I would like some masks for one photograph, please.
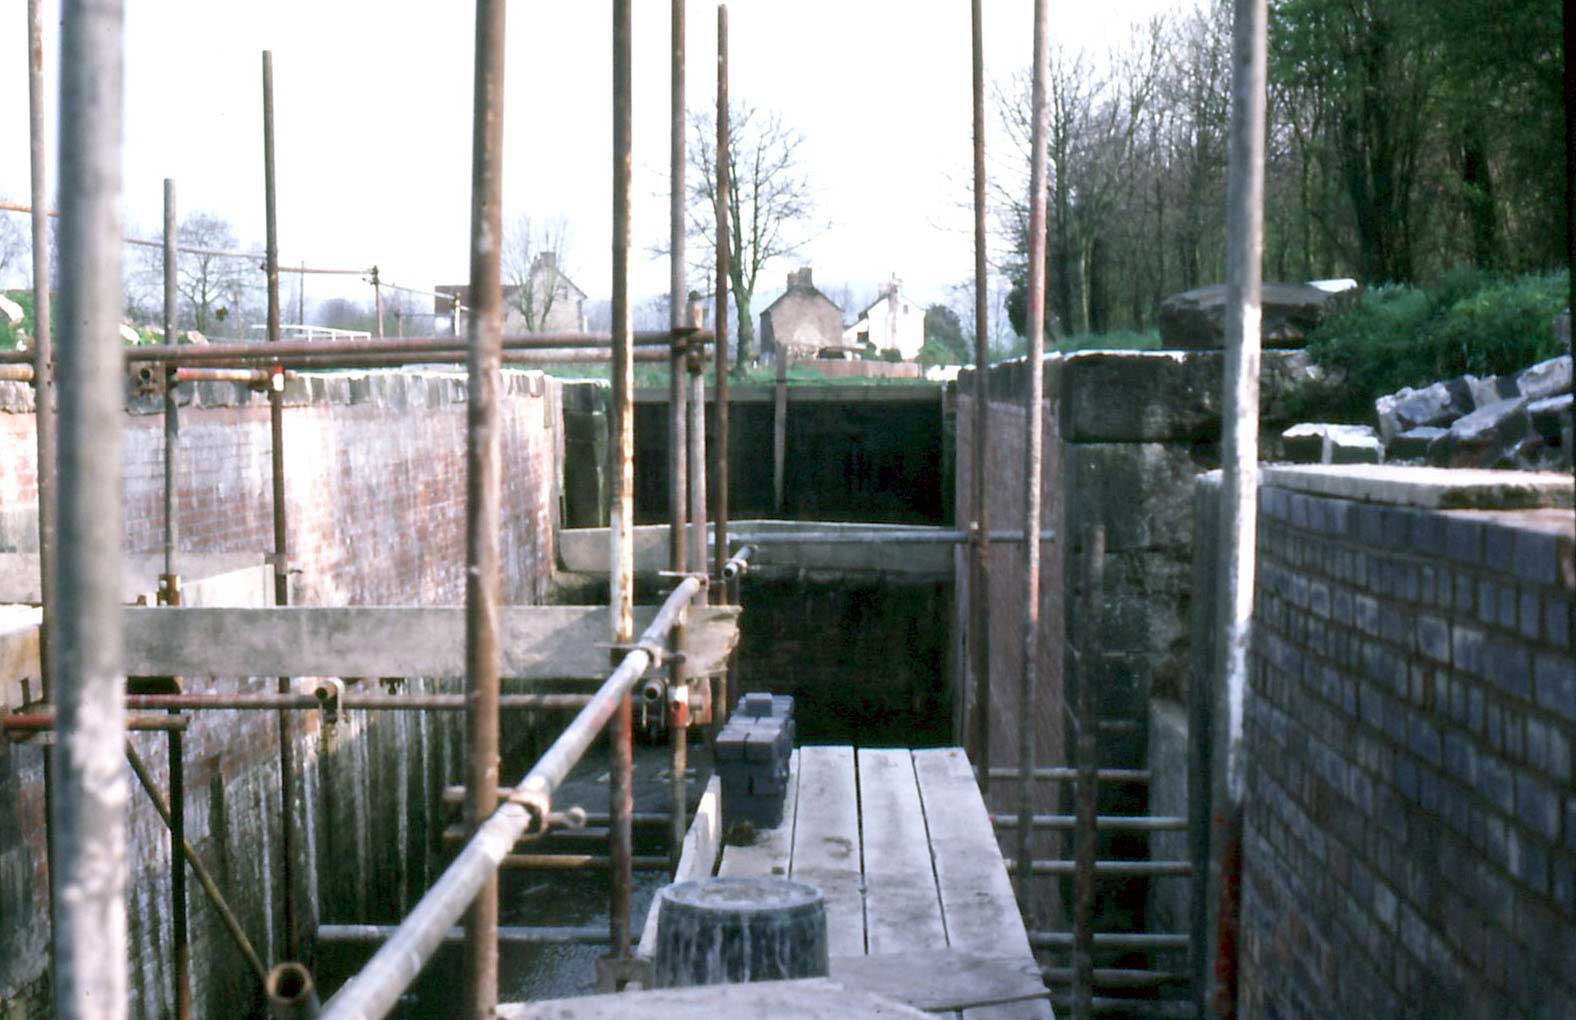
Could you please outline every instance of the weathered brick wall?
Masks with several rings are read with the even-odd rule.
[[[1570,509],[1509,512],[1441,511],[1322,498],[1267,485],[1261,489],[1253,672],[1245,727],[1249,768],[1245,824],[1242,986],[1248,1018],[1372,1017],[1549,1018],[1576,1016],[1576,790],[1572,784],[1572,753],[1576,743],[1576,667],[1569,641],[1576,570]]]
[[[464,598],[465,385],[449,373],[382,372],[317,376],[291,384],[283,417],[294,600],[306,604],[459,604]],[[294,878],[299,930],[308,940],[318,921],[392,921],[420,895],[438,864],[442,785],[461,776],[459,715],[350,713],[334,727],[322,727],[315,712],[291,717],[296,744],[298,845]],[[265,959],[284,958],[276,722],[273,713],[196,712],[186,740],[187,831]],[[236,553],[261,558],[272,544],[269,417],[266,398],[232,385],[199,385],[181,413],[180,550],[191,553]],[[531,604],[549,595],[561,444],[558,385],[538,374],[509,372],[503,389],[501,554],[506,599]],[[12,1019],[48,1015],[41,752],[35,742],[0,750],[0,1012]],[[134,790],[132,817],[133,884],[128,900],[133,956],[133,1016],[151,1018],[171,1014],[168,838],[141,791]],[[194,881],[189,889],[196,1016],[255,1015],[262,1007],[256,984]],[[35,546],[31,395],[14,387],[0,398],[0,539],[13,549]],[[153,553],[162,543],[162,420],[135,402],[125,432],[125,549]],[[135,738],[161,787],[168,776],[163,739]],[[188,680],[186,690],[273,689],[271,680]],[[457,690],[456,681],[410,681],[419,690]]]
[[[1020,679],[1023,660],[1025,549],[1019,544],[993,543],[989,553],[991,767],[1017,767],[1019,760]],[[1018,361],[991,369],[986,472],[987,506],[992,531],[1022,529],[1027,495],[1024,483],[1026,397],[1030,381],[1026,362]],[[1064,618],[1062,543],[1056,540],[1041,545],[1040,630],[1035,718],[1035,764],[1058,765],[1065,760],[1061,719]],[[1044,527],[1063,534],[1064,504],[1059,497],[1062,466],[1058,410],[1060,358],[1046,361],[1043,439],[1042,511]],[[972,517],[974,483],[973,436],[976,407],[971,373],[956,386],[956,498],[958,526],[965,528]],[[1031,928],[1058,928],[1062,909],[1053,882],[1042,880],[1030,914]],[[976,687],[966,649],[957,669],[961,679],[954,689],[965,699],[964,732],[971,741]],[[1018,807],[1017,783],[992,782],[985,797],[993,812],[1015,812]],[[970,582],[966,554],[959,556],[954,588],[959,621],[967,617]],[[1036,812],[1053,813],[1060,803],[1057,784],[1041,783],[1035,789]],[[1037,858],[1060,857],[1061,839],[1043,831],[1033,841]],[[999,830],[1004,853],[1016,853],[1016,830]]]

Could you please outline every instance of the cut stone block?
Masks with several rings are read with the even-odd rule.
[[[1421,463],[1428,460],[1430,450],[1434,444],[1448,436],[1449,429],[1432,426],[1419,426],[1397,435],[1385,448],[1385,459],[1392,462],[1399,461],[1412,461]]]

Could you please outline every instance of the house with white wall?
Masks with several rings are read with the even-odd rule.
[[[924,344],[924,309],[912,302],[901,292],[901,280],[893,274],[890,281],[882,286],[878,299],[861,312],[853,323],[845,328],[843,336],[845,344],[871,345],[876,356],[894,349],[903,360],[915,360]]]

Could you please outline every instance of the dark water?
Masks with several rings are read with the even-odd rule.
[[[606,872],[567,873],[504,871],[500,883],[500,923],[506,926],[606,926],[608,917],[610,890]],[[502,1002],[547,999],[589,994],[595,990],[595,962],[609,947],[592,945],[505,945],[499,947],[499,997]],[[394,1015],[412,1020],[452,1016],[464,997],[461,980],[462,946],[445,943]],[[555,796],[555,807],[583,806],[589,813],[607,811],[607,761],[605,745],[592,750]],[[642,812],[666,811],[669,801],[669,748],[637,743],[635,749],[635,811]],[[319,986],[331,993],[370,957],[375,946],[324,945],[318,949]],[[632,927],[637,938],[654,894],[668,880],[665,871],[635,871],[632,895]],[[692,800],[697,798],[710,772],[709,754],[698,740],[691,740],[688,783]],[[665,853],[666,842],[637,829],[634,851],[645,855]],[[566,852],[606,853],[606,843],[582,843],[561,848]],[[504,775],[523,775],[529,765],[529,759],[505,767]]]

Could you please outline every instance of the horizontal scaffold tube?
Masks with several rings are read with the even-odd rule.
[[[1179,860],[1110,860],[1094,862],[1094,873],[1098,875],[1147,876],[1182,876],[1191,874],[1191,862]],[[1076,873],[1076,862],[1072,860],[1038,859],[1032,862],[1033,873],[1037,875],[1072,875]],[[1009,858],[1006,862],[1008,873],[1015,872],[1018,861]]]
[[[1117,831],[1177,831],[1186,829],[1189,819],[1179,816],[1152,816],[1107,815],[1096,817],[1096,829]],[[1076,815],[1034,815],[1032,824],[1034,828],[1069,830],[1076,828]],[[1003,828],[1015,828],[1019,823],[1018,815],[997,813],[991,816],[993,825]]]
[[[0,716],[0,730],[19,733],[28,733],[55,730],[56,720],[53,708],[46,708],[41,711],[30,711],[26,713]],[[153,715],[127,715],[124,728],[129,731],[186,731],[191,719],[183,716]]]
[[[965,530],[935,528],[931,529],[873,528],[859,531],[852,527],[847,530],[816,532],[777,533],[771,532],[729,532],[730,541],[757,544],[766,549],[774,545],[893,543],[904,544],[949,543],[959,544],[971,541],[972,532]],[[1023,531],[994,531],[988,532],[988,541],[995,543],[1022,543]],[[1041,531],[1041,541],[1055,541],[1055,532],[1048,529]]]
[[[498,869],[521,835],[544,828],[554,792],[596,739],[638,680],[663,652],[669,631],[705,585],[703,578],[690,576],[672,591],[652,622],[587,705],[565,729],[517,787],[513,796],[482,823],[464,848],[365,966],[326,1003],[321,1016],[330,1020],[370,1020],[388,1015],[474,899],[486,878]]]
[[[1096,776],[1097,782],[1130,783],[1149,783],[1151,773],[1147,770],[1124,769],[1099,769]],[[1076,782],[1078,778],[1078,770],[1068,767],[1041,767],[1034,770],[1033,778],[1039,781]],[[992,781],[999,780],[1015,780],[1020,778],[1020,772],[1014,768],[993,768],[989,769],[989,777]]]
[[[607,945],[611,941],[607,925],[581,927],[529,927],[499,926],[498,938],[499,944],[566,944]],[[318,942],[347,943],[382,943],[398,929],[392,925],[356,924],[319,924],[317,931]],[[443,937],[444,942],[458,944],[465,940],[462,927],[452,927]]]
[[[209,694],[195,693],[175,695],[127,695],[128,708],[146,710],[315,710],[325,707],[326,701],[312,694]],[[464,711],[466,695],[458,694],[400,695],[344,694],[334,703],[341,710],[390,711]],[[589,704],[594,696],[579,694],[514,694],[499,696],[500,708],[527,710],[578,710]]]
[[[246,361],[272,361],[294,357],[465,352],[465,340],[452,337],[408,337],[404,338],[249,341],[227,343],[134,345],[121,348],[125,362],[155,361],[182,364]],[[580,333],[542,333],[503,337],[504,351],[610,348],[611,342],[606,334]],[[667,348],[676,341],[686,343],[709,343],[713,335],[707,331],[647,331],[635,333],[635,346]],[[35,356],[32,351],[0,351],[0,363],[30,363]]]

